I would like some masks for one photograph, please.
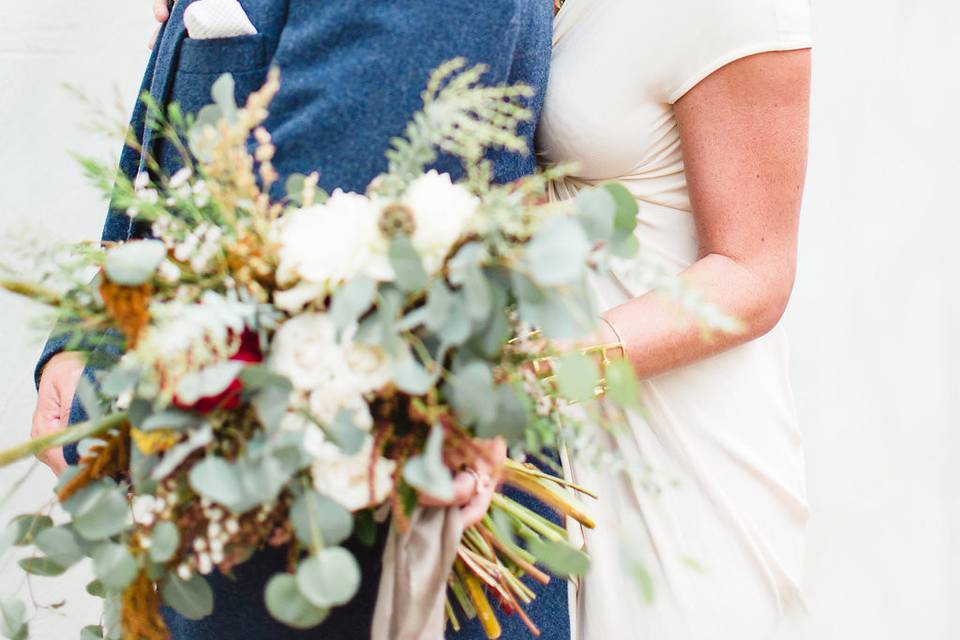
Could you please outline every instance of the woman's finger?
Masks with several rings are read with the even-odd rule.
[[[419,503],[425,506],[434,507],[461,506],[468,503],[477,491],[477,486],[475,476],[468,472],[458,472],[454,478],[454,491],[453,498],[449,501],[444,501],[432,496],[421,493],[419,497]]]

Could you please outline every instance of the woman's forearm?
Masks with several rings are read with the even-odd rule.
[[[680,274],[688,285],[700,292],[708,302],[740,322],[740,332],[707,331],[695,313],[684,309],[667,295],[656,291],[642,295],[604,313],[604,318],[615,327],[625,345],[625,354],[641,378],[651,377],[711,356],[761,336],[774,327],[783,313],[793,281],[793,259],[783,260],[778,263],[752,267],[718,254],[708,254]],[[608,333],[599,339],[605,341],[617,341],[608,327],[603,327]]]

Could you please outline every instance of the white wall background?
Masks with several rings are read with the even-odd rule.
[[[960,142],[959,5],[952,0],[814,0],[817,25],[811,162],[801,241],[801,272],[787,321],[793,339],[795,386],[806,435],[812,509],[807,578],[810,615],[803,625],[805,640],[949,640],[960,636],[960,528],[960,465],[954,463],[960,449],[960,263],[952,258],[960,236]],[[115,146],[78,126],[88,120],[82,109],[61,87],[65,81],[110,104],[117,88],[125,106],[132,104],[146,56],[145,43],[152,28],[149,2],[35,0],[0,3],[0,233],[11,233],[30,223],[66,239],[96,238],[105,208],[66,153],[114,154]],[[0,299],[0,447],[27,437],[34,396],[30,373],[42,339],[26,325],[35,310],[5,294]],[[42,605],[68,600],[63,609],[40,611],[33,633],[40,639],[75,637],[80,626],[97,621],[96,602],[82,592],[90,572],[79,566],[59,580],[34,579],[33,595]],[[52,480],[42,467],[3,509],[0,518],[38,507],[49,499]],[[16,565],[0,563],[0,598],[23,585]],[[0,495],[31,466],[0,470]]]

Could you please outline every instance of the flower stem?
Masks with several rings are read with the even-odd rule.
[[[28,441],[7,449],[0,451],[0,467],[4,467],[28,457],[37,455],[46,450],[78,442],[84,439],[104,432],[120,425],[128,419],[125,412],[110,415],[99,421],[88,421],[58,432]]]

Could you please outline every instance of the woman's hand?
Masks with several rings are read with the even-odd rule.
[[[154,17],[161,25],[168,20],[170,15],[167,0],[154,0]],[[151,37],[148,46],[149,50],[154,48],[161,26],[158,26]],[[172,3],[175,4],[176,0]]]
[[[474,444],[486,450],[486,455],[478,457],[471,469],[458,472],[454,478],[454,496],[448,503],[423,494],[420,495],[419,504],[430,507],[442,507],[459,506],[465,528],[480,522],[488,510],[494,493],[499,483],[501,472],[507,456],[506,442],[500,437],[490,440],[476,440]]]
[[[38,398],[32,421],[31,438],[37,438],[61,431],[67,427],[71,407],[78,383],[84,368],[84,361],[81,355],[75,352],[63,352],[54,356],[44,367],[38,389]],[[37,456],[40,461],[48,465],[57,476],[67,467],[61,446],[43,452]]]

